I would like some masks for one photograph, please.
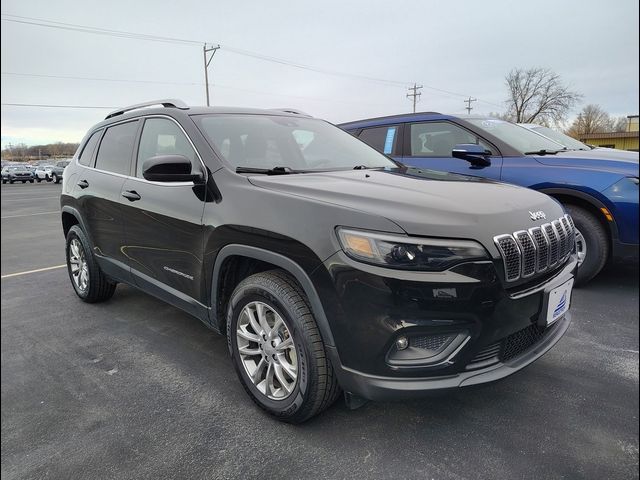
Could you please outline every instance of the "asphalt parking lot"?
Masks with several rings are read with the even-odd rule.
[[[207,330],[198,320],[129,287],[119,286],[113,299],[101,305],[87,305],[76,299],[64,268],[43,269],[64,264],[64,243],[57,211],[60,186],[51,184],[1,185],[1,252],[2,258],[1,353],[2,479],[65,478],[388,478],[471,479],[638,478],[638,265],[611,266],[590,285],[573,293],[573,323],[562,341],[537,363],[499,383],[418,401],[399,403],[372,403],[352,412],[340,401],[321,416],[299,427],[279,423],[258,410],[243,390],[229,361],[225,339]]]

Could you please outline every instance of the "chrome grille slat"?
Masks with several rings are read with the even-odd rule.
[[[549,259],[549,267],[553,267],[557,264],[559,257],[559,238],[557,233],[552,224],[548,223],[541,226],[546,234],[549,241],[550,248]]]
[[[512,282],[522,278],[527,278],[544,271],[564,262],[573,251],[575,243],[575,227],[572,219],[568,214],[543,225],[525,230],[516,231],[512,234],[505,234],[494,237],[494,241],[499,251],[503,261],[505,277],[506,281]]]
[[[523,231],[514,232],[514,237],[519,245],[522,257],[522,267],[521,276],[524,278],[534,275],[536,271],[536,248],[533,241],[527,232],[523,230]]]

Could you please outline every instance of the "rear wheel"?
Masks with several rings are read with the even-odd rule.
[[[55,172],[52,176],[52,181],[57,184],[59,183],[59,178]]]
[[[242,281],[235,289],[229,302],[227,325],[228,346],[238,375],[245,389],[255,403],[267,412],[281,420],[291,423],[301,423],[323,411],[334,402],[340,392],[333,370],[325,351],[322,339],[305,295],[294,279],[284,272],[275,270],[253,275]]]
[[[576,285],[584,285],[599,273],[607,262],[609,255],[609,238],[606,229],[598,219],[590,212],[584,208],[569,204],[566,207],[573,219],[576,227],[576,248],[579,264],[576,281]]]
[[[116,283],[107,278],[101,270],[95,259],[85,234],[78,225],[73,225],[68,233],[66,240],[66,253],[68,272],[73,287],[77,295],[84,301],[90,303],[94,303],[107,300],[112,297],[116,287]]]

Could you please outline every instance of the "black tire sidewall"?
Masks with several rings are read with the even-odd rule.
[[[573,219],[577,229],[583,237],[586,244],[587,250],[586,256],[582,265],[578,268],[577,279],[577,284],[584,284],[593,278],[604,266],[608,257],[608,253],[609,246],[607,242],[607,234],[605,229],[596,218],[587,211],[579,207],[569,206],[567,208]]]
[[[288,417],[293,415],[303,407],[304,401],[309,388],[310,375],[309,364],[310,354],[300,327],[294,319],[295,315],[286,304],[279,299],[276,294],[261,286],[252,286],[248,285],[241,290],[234,293],[229,304],[229,316],[227,324],[227,335],[229,348],[235,368],[245,388],[256,402],[276,416]],[[244,306],[253,301],[260,301],[270,306],[281,316],[293,338],[298,358],[298,378],[293,391],[285,400],[274,400],[270,399],[260,392],[248,376],[240,360],[240,356],[238,352],[236,332],[238,318]]]

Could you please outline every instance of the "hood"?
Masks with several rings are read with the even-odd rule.
[[[475,239],[492,246],[494,235],[512,232],[542,224],[544,220],[532,221],[530,212],[544,211],[547,221],[560,217],[563,213],[562,207],[550,197],[532,190],[475,177],[405,167],[385,170],[362,170],[271,176],[252,176],[248,179],[255,185],[384,217],[398,225],[410,235]]]
[[[639,154],[636,152],[629,152],[621,150],[611,149],[595,149],[587,151],[572,151],[560,152],[554,155],[536,156],[538,162],[545,165],[560,166],[613,173],[628,176],[638,176],[639,162]]]

